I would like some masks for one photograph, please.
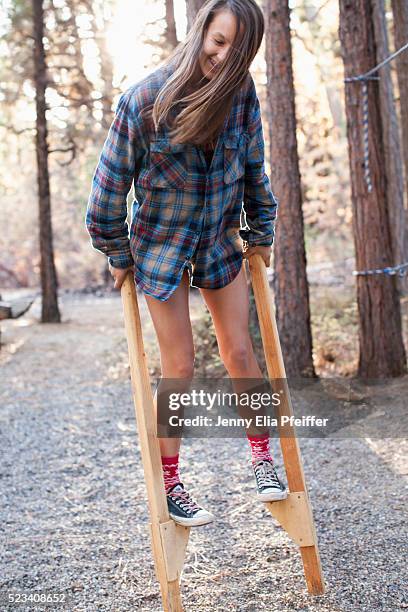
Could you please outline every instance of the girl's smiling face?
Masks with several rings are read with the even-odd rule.
[[[211,22],[206,33],[199,59],[200,68],[203,74],[207,79],[211,79],[218,70],[220,66],[225,59],[231,47],[232,43],[235,38],[237,25],[235,16],[228,10],[224,10],[217,13]]]

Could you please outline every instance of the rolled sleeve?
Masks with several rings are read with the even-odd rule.
[[[247,242],[249,246],[263,245],[272,246],[274,240],[278,201],[272,191],[269,179],[265,172],[264,157],[264,140],[260,105],[252,78],[251,81],[250,91],[251,105],[250,119],[248,129],[249,137],[247,147],[247,157],[245,169],[245,184],[243,208],[246,227],[239,231],[241,238]]]
[[[132,266],[134,262],[131,254],[127,218],[127,196],[131,188],[134,177],[137,160],[143,153],[143,140],[139,115],[135,96],[129,90],[121,95],[116,109],[114,118],[108,133],[93,176],[91,191],[87,206],[85,224],[90,237],[93,248],[105,254],[112,266],[123,269]]]

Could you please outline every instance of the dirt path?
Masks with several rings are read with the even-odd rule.
[[[48,591],[66,594],[69,601],[55,610],[84,611],[152,611],[161,609],[158,585],[155,579],[147,527],[149,519],[131,393],[120,295],[100,297],[67,295],[61,297],[63,324],[38,324],[39,300],[24,318],[3,323],[0,392],[1,491],[1,591]],[[406,439],[331,439],[301,438],[300,443],[318,534],[322,561],[328,593],[318,599],[307,596],[299,551],[260,504],[252,501],[253,484],[246,439],[190,439],[182,442],[181,470],[188,487],[218,517],[215,523],[192,531],[181,589],[186,611],[331,611],[393,611],[408,607],[403,591],[406,586]],[[144,300],[140,299],[145,342],[152,372],[159,364],[154,337]],[[191,294],[192,318],[200,316],[201,297]],[[279,472],[283,472],[278,440],[271,440]],[[2,603],[1,610],[16,610]]]

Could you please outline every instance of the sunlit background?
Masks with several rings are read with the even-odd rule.
[[[158,0],[117,0],[103,4],[104,15],[94,14],[92,18],[97,20],[102,18],[110,24],[106,30],[106,46],[112,58],[114,72],[113,85],[122,91],[144,77],[159,63],[158,45],[165,26],[165,3]],[[304,4],[303,0],[289,0],[289,6],[293,9],[291,15],[291,27],[293,31],[293,59],[298,93],[313,97],[322,87],[321,106],[328,102],[325,92],[325,85],[320,78],[322,72],[333,71],[331,50],[327,48],[328,54],[316,53],[313,47],[305,47],[303,33],[306,25],[299,17],[298,8],[302,8]],[[94,82],[99,71],[99,53],[93,37],[89,34],[91,27],[89,15],[79,13],[75,19],[81,41],[85,74]],[[324,22],[328,32],[332,32],[337,28],[338,9],[337,0],[329,0],[316,9],[324,18]],[[56,91],[48,90],[47,97],[50,108],[49,115],[63,127],[69,112],[65,104],[60,104]],[[174,7],[177,35],[180,42],[185,37],[187,25],[185,0],[174,0]],[[264,56],[264,41],[250,69],[259,85],[266,85],[266,68]],[[35,118],[34,107],[29,107],[23,101],[20,108],[22,121],[32,122]],[[12,0],[2,0],[0,7],[0,35],[5,27],[5,14]],[[24,92],[28,98],[34,99],[34,90],[31,83],[27,81],[24,85]],[[53,0],[53,5],[63,10],[65,6],[64,0]],[[52,30],[53,26],[52,17],[45,25]],[[96,103],[95,118],[99,119]]]
[[[157,49],[142,42],[142,37],[147,35],[152,40],[157,40],[164,26],[164,3],[148,0],[140,1],[118,0],[116,8],[113,12],[112,19],[112,25],[107,34],[109,48],[113,56],[117,81],[121,82],[124,78],[123,85],[127,86],[141,78],[148,72]],[[185,38],[187,24],[185,0],[174,0],[174,9],[176,22],[177,36],[180,41]]]
[[[125,87],[144,77],[149,72],[157,50],[153,45],[146,44],[143,39],[146,37],[157,42],[164,25],[164,3],[156,0],[117,0],[114,10],[106,9],[110,14],[112,24],[107,33],[107,42],[113,58],[115,69],[116,83]],[[312,89],[317,86],[317,79],[313,68],[319,59],[315,54],[305,51],[303,46],[299,59],[299,73],[304,83]],[[187,25],[185,0],[174,0],[174,6],[177,34],[178,40],[183,40],[185,36]],[[329,28],[336,24],[338,17],[338,9],[336,1],[326,3],[324,9],[325,19],[329,21]],[[264,53],[264,43],[253,63],[252,70],[257,73],[265,71]],[[90,47],[87,51],[87,69],[91,72],[96,69],[93,63],[96,55]],[[291,12],[292,26],[296,29],[302,26],[296,12]],[[298,3],[294,0],[289,0],[289,6],[295,10]],[[294,44],[298,46],[301,41],[294,38]]]

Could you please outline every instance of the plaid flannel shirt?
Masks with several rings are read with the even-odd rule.
[[[220,288],[232,282],[243,265],[242,239],[249,245],[272,245],[278,204],[264,168],[264,142],[260,106],[253,80],[249,72],[247,82],[235,96],[230,114],[225,121],[208,169],[203,148],[188,144],[171,144],[166,130],[160,127],[157,133],[152,132],[140,115],[141,109],[153,103],[159,90],[171,73],[171,67],[162,66],[124,92],[121,96],[95,171],[87,207],[85,224],[93,247],[106,255],[111,265],[118,268],[134,267],[134,281],[142,291],[165,302],[180,283],[184,269],[188,267],[191,287]],[[127,197],[133,182],[134,191],[129,234]]]

